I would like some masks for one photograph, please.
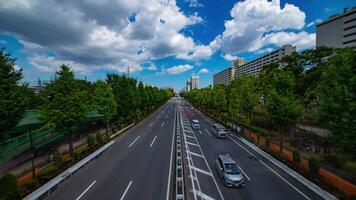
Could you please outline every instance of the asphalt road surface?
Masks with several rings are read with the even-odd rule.
[[[174,148],[175,128],[178,124],[182,129],[184,137],[183,150],[185,154],[184,166],[187,171],[184,175],[185,195],[186,199],[208,199],[285,200],[319,200],[318,196],[255,152],[240,141],[238,137],[232,135],[225,139],[216,139],[211,132],[211,121],[204,116],[197,109],[191,109],[187,106],[181,106],[181,101],[173,98],[159,109],[138,124],[115,139],[115,143],[100,157],[87,165],[62,183],[58,189],[49,195],[46,199],[63,200],[87,200],[91,199],[130,200],[162,200],[174,199]],[[217,155],[226,152],[240,165],[246,178],[246,186],[242,188],[226,188],[215,171],[214,164]],[[190,125],[191,119],[199,119],[201,130],[191,130]],[[177,125],[176,120],[178,115],[181,117]]]

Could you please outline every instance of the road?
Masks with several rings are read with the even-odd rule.
[[[226,139],[217,139],[210,132],[212,122],[199,111],[185,106],[180,106],[181,102],[173,98],[144,120],[115,139],[115,143],[100,157],[93,161],[62,183],[60,187],[46,198],[57,200],[63,199],[74,200],[104,199],[133,200],[164,200],[173,199],[174,173],[174,157],[175,153],[173,148],[176,126],[181,127],[184,140],[183,144],[184,160],[184,175],[185,195],[186,199],[220,199],[283,200],[287,199],[292,200],[319,199],[321,198],[255,152],[250,148],[241,142],[239,138],[233,135]],[[242,188],[229,188],[225,187],[215,171],[214,164],[217,154],[227,152],[241,167],[246,178],[247,185]],[[199,119],[201,130],[191,130],[190,125],[191,119]]]
[[[322,199],[303,185],[288,175],[240,141],[238,137],[231,135],[225,139],[218,139],[212,135],[211,127],[214,122],[204,116],[200,111],[184,106],[181,110],[183,127],[188,145],[193,154],[191,156],[194,163],[193,169],[196,169],[197,179],[194,180],[195,185],[200,187],[200,191],[196,189],[196,193],[193,192],[187,197],[191,199],[207,199],[226,199],[277,200],[306,200],[310,199],[315,200]],[[237,162],[245,176],[246,180],[246,186],[242,188],[228,188],[224,186],[222,181],[215,171],[214,164],[216,158],[219,153],[228,153]],[[188,123],[193,119],[198,119],[200,122],[200,130],[192,130]],[[185,176],[189,179],[190,173]]]
[[[61,200],[73,200],[106,199],[111,200],[120,199],[166,199],[168,187],[168,178],[170,171],[170,164],[175,113],[176,105],[172,99],[147,118],[126,132],[117,139],[114,145],[110,148],[99,158],[90,163],[67,180],[63,182],[58,189],[48,196],[48,199]]]

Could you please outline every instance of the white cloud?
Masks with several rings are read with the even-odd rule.
[[[232,61],[236,60],[240,57],[230,54],[226,54],[222,55],[222,56],[225,60]]]
[[[203,68],[197,73],[200,74],[204,74],[209,73],[209,70],[207,68]]]
[[[311,34],[308,33],[304,31],[296,33],[292,32],[280,32],[268,34],[266,35],[261,39],[261,43],[262,43],[266,45],[272,44],[277,46],[281,46],[287,44],[291,44],[296,46],[298,51],[299,50],[305,49],[307,48],[311,48],[315,46],[316,35],[315,33]]]
[[[270,1],[266,0],[246,0],[236,3],[230,13],[232,19],[225,22],[225,30],[222,35],[222,51],[228,54],[239,53],[249,51],[255,51],[271,44],[278,45],[282,43],[302,44],[303,47],[308,46],[301,41],[308,41],[314,35],[304,32],[296,33],[283,31],[286,30],[301,30],[305,24],[305,13],[303,12],[297,7],[291,4],[286,3],[283,9],[280,4],[280,0],[274,0]],[[288,35],[292,37],[284,37],[284,39],[291,39],[290,41],[276,42],[271,42],[272,37],[277,37],[282,35],[286,36]],[[303,36],[306,38],[299,38]]]
[[[182,73],[190,70],[193,69],[193,66],[186,64],[184,65],[180,65],[165,69],[165,72],[169,74],[180,74]]]
[[[151,63],[150,63],[149,67],[147,69],[152,71],[156,71],[157,70],[157,66],[155,64]]]
[[[189,3],[189,7],[204,7],[204,5],[197,0],[185,0],[185,2]]]
[[[38,0],[27,1],[21,0],[12,0],[0,4],[0,33],[13,34],[24,46],[24,50],[32,61],[33,66],[45,71],[53,68],[38,63],[48,62],[52,64],[67,60],[77,66],[74,70],[90,72],[97,69],[109,69],[123,71],[128,68],[133,72],[145,69],[141,65],[155,59],[187,53],[200,48],[194,41],[192,37],[183,34],[182,30],[187,27],[204,21],[197,13],[190,15],[183,13],[174,0],[108,0],[102,1],[80,0],[76,1],[66,0],[59,1],[55,0],[42,1]],[[48,52],[54,53],[55,57],[46,56]]]
[[[261,49],[259,50],[254,52],[254,53],[259,54],[263,54],[272,52],[274,49],[272,48],[263,48],[265,49]]]
[[[192,51],[187,52],[182,54],[178,54],[176,57],[180,59],[191,60],[195,60],[195,61],[203,59],[209,59],[215,52],[221,48],[221,37],[219,34],[214,40],[209,43],[209,45],[197,45],[193,47]]]
[[[58,70],[60,65],[63,64],[67,64],[72,67],[73,70],[84,74],[88,73],[88,70],[82,64],[71,61],[61,60],[59,60],[52,56],[48,56],[36,55],[38,56],[31,57],[31,58],[29,61],[30,64],[40,70],[46,72],[54,72]]]
[[[6,45],[8,43],[4,40],[0,40],[0,45]]]
[[[311,22],[306,25],[306,27],[310,27],[319,23],[322,22],[322,19],[316,19],[316,20]]]

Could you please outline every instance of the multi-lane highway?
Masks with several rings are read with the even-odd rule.
[[[176,127],[181,126],[183,142],[185,199],[235,199],[272,200],[287,199],[291,200],[320,199],[320,197],[286,174],[267,160],[260,156],[250,148],[240,141],[238,137],[231,135],[226,139],[216,139],[211,132],[211,120],[205,117],[200,111],[181,105],[181,100],[173,98],[158,110],[141,122],[115,139],[115,144],[106,151],[103,155],[86,166],[61,184],[59,188],[46,198],[51,199],[65,199],[72,200],[86,199],[155,200],[174,199],[174,177],[175,155],[174,150]],[[226,152],[240,165],[248,183],[242,188],[226,188],[214,169],[214,163],[217,155]],[[192,119],[199,119],[201,128],[198,130],[191,130],[190,123]]]
[[[91,162],[67,180],[55,191],[47,198],[58,200],[75,200],[84,199],[89,200],[106,199],[110,200],[121,199],[131,199],[135,200],[144,199],[166,199],[168,188],[170,169],[172,145],[176,104],[172,99],[147,118],[116,139],[116,143],[99,158]]]

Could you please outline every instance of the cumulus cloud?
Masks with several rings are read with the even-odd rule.
[[[189,3],[189,7],[204,7],[204,5],[197,0],[185,0],[185,2]]]
[[[318,19],[320,18],[316,19],[316,20],[311,22],[306,25],[306,27],[310,27],[315,25],[323,21],[321,20],[323,19]]]
[[[211,57],[215,52],[221,48],[221,37],[219,34],[216,38],[207,45],[196,45],[192,50],[182,54],[178,54],[176,57],[180,59],[191,60],[195,60],[207,59]]]
[[[290,43],[294,45],[303,45],[303,47],[308,46],[304,42],[311,41],[314,36],[305,32],[301,32],[297,33],[293,32],[287,32],[284,30],[292,30],[299,31],[305,26],[305,13],[303,12],[297,7],[291,4],[286,3],[284,7],[281,7],[280,0],[274,0],[270,1],[266,0],[246,0],[236,3],[230,13],[232,19],[225,22],[225,30],[222,35],[222,48],[224,52],[228,54],[245,52],[248,51],[255,51],[271,44],[279,45],[283,43]],[[283,42],[274,41],[273,38],[282,37],[283,35],[283,39],[290,39],[289,41],[283,40]]]
[[[201,68],[203,69],[199,70],[198,74],[204,74],[209,73],[209,70],[206,68]]]
[[[240,57],[230,54],[225,54],[221,56],[226,60],[231,61],[233,61],[239,58]]]
[[[181,30],[189,26],[203,22],[202,18],[196,13],[189,15],[182,12],[174,0],[123,0],[119,1],[113,0],[94,1],[82,0],[77,1],[67,0],[60,1],[54,0],[43,1],[39,0],[26,1],[22,0],[13,0],[0,3],[0,33],[13,35],[22,43],[32,65],[44,71],[53,70],[53,67],[45,66],[44,63],[57,64],[62,61],[72,64],[75,71],[84,72],[90,72],[97,69],[106,69],[124,71],[129,67],[132,72],[144,69],[141,65],[155,59],[191,52],[195,48],[199,49],[192,38],[183,34]],[[53,52],[55,57],[47,56],[48,52]]]
[[[165,72],[169,74],[180,74],[190,70],[193,69],[193,66],[186,64],[185,65],[181,65],[175,66],[165,69]]]

